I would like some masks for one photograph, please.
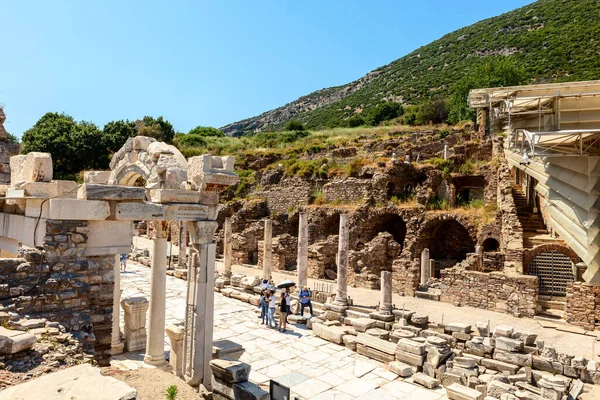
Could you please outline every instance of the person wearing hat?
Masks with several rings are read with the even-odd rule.
[[[308,306],[310,310],[311,316],[313,315],[313,309],[312,304],[310,299],[311,295],[309,290],[307,286],[304,286],[302,290],[300,292],[298,296],[300,300],[301,306],[301,316],[303,316],[304,308]]]

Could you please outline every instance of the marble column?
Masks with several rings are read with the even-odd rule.
[[[381,271],[381,278],[380,280],[381,284],[380,295],[381,293],[379,312],[382,314],[388,314],[388,315],[392,313],[392,273],[389,271]]]
[[[300,212],[299,217],[298,250],[297,262],[298,288],[303,287],[307,285],[307,274],[308,252],[308,217],[306,212]]]
[[[263,279],[270,279],[271,274],[272,256],[272,220],[266,219],[264,223],[264,230],[263,253]]]
[[[216,246],[212,239],[218,226],[216,221],[187,222],[192,249],[188,267],[188,281],[186,310],[182,357],[183,378],[189,385],[196,386],[202,383],[210,390],[211,384],[211,371],[209,363],[212,358],[213,328],[214,314],[214,290],[215,258]]]
[[[340,214],[339,231],[339,239],[337,261],[338,262],[337,269],[337,284],[336,295],[333,303],[340,306],[348,306],[347,295],[347,274],[348,262],[349,240],[348,214]]]
[[[167,246],[166,229],[164,229],[162,221],[157,221],[154,225],[153,252],[151,270],[151,282],[149,306],[149,317],[147,342],[146,347],[146,353],[144,359],[144,366],[148,366],[160,368],[167,366],[164,353],[165,318],[166,296],[166,260]]]
[[[447,160],[448,158],[448,146],[446,143],[444,146],[443,152],[443,156],[444,160]]]
[[[179,238],[178,245],[179,249],[178,258],[178,268],[186,268],[187,264],[187,230],[184,222],[180,221],[179,224]]]
[[[113,302],[113,321],[112,326],[111,349],[111,355],[122,354],[124,346],[120,336],[120,299],[121,295],[120,282],[120,255],[115,255],[114,270],[114,279]]]
[[[223,243],[224,261],[224,277],[231,277],[232,273],[231,267],[232,261],[232,236],[231,219],[226,217],[224,225],[224,239]]]
[[[429,249],[426,248],[422,251],[421,256],[421,271],[420,284],[422,285],[426,285],[429,279],[430,274],[429,269],[430,271],[430,260]]]

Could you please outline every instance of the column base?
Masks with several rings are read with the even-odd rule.
[[[115,355],[122,354],[124,350],[124,343],[122,342],[119,343],[111,345],[111,355]]]
[[[369,318],[385,322],[393,322],[395,318],[395,316],[390,312],[381,311],[379,312],[373,312],[369,314]]]
[[[141,366],[143,368],[153,368],[162,369],[164,370],[170,367],[163,354],[163,356],[162,357],[158,356],[154,356],[146,355],[143,362]]]

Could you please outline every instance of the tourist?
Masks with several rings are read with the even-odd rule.
[[[273,328],[277,328],[277,324],[275,320],[276,300],[275,291],[271,290],[269,294],[268,301],[269,310],[268,319],[269,326]]]
[[[281,294],[280,309],[280,327],[281,325],[280,331],[282,332],[286,332],[287,322],[287,313],[288,307],[286,298],[289,297],[289,293],[287,293],[287,290],[282,290]]]
[[[311,297],[311,294],[307,286],[304,286],[302,290],[300,291],[299,296],[300,301],[301,305],[301,316],[303,317],[304,308],[308,306],[310,310],[311,318],[313,314],[313,309],[310,297]]]
[[[266,290],[262,290],[260,299],[261,317],[261,325],[265,325],[268,324],[269,319],[268,314],[268,294]]]
[[[284,290],[286,305],[286,310],[285,321],[287,324],[288,320],[287,319],[288,317],[291,313],[291,295],[288,287]]]
[[[120,257],[120,261],[121,267],[123,270],[124,273],[126,271],[127,255],[128,254],[121,254]]]

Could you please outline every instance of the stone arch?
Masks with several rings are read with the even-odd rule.
[[[107,184],[116,185],[133,186],[134,182],[140,177],[146,181],[146,189],[164,188],[169,189],[178,189],[184,187],[187,181],[187,171],[188,167],[186,159],[177,148],[150,137],[136,136],[127,140],[120,150],[113,155],[110,165],[111,173]]]
[[[524,274],[527,274],[529,266],[535,257],[543,253],[553,252],[557,252],[565,255],[570,258],[573,263],[576,264],[580,261],[579,257],[570,247],[558,244],[543,244],[535,247],[531,249],[524,249],[523,254],[523,258]]]
[[[428,248],[430,251],[430,258],[436,261],[436,270],[452,266],[464,260],[467,254],[475,251],[476,235],[476,229],[466,218],[452,214],[441,214],[433,217],[424,222],[418,230],[416,235],[416,239],[412,247],[411,254],[412,258],[419,258],[423,249]]]
[[[360,225],[360,230],[355,230],[356,234],[355,239],[356,243],[360,242],[365,243],[374,239],[379,233],[386,232],[392,235],[393,239],[399,244],[401,249],[403,248],[407,232],[407,225],[401,215],[391,212],[381,212],[383,213],[369,214],[366,220],[361,221]]]

